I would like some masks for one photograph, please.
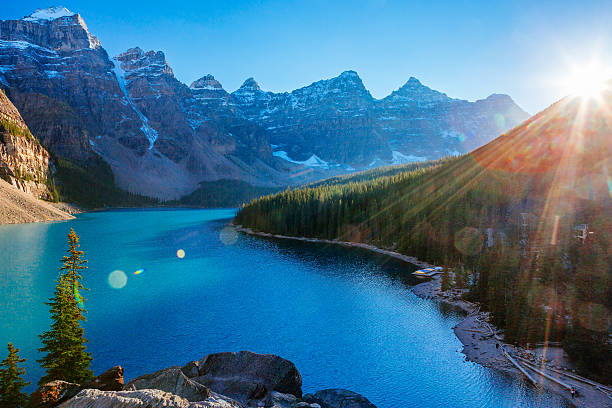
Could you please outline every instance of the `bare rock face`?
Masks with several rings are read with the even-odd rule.
[[[33,136],[18,111],[1,89],[0,91],[0,177],[19,189],[38,198],[51,199],[51,194],[46,184],[47,179],[51,176],[50,161],[50,155],[41,145],[39,141]]]
[[[38,11],[20,20],[0,21],[0,65],[7,67],[0,76],[0,83],[21,113],[33,132],[51,150],[58,155],[76,161],[87,160],[92,154],[92,148],[89,141],[104,133],[102,129],[114,124],[122,108],[119,99],[111,97],[118,94],[119,89],[111,70],[107,55],[97,38],[90,34],[82,17],[65,9],[56,7]]]
[[[361,395],[348,390],[340,389],[328,389],[316,392],[314,395],[307,394],[304,398],[306,402],[319,404],[323,408],[377,408],[368,399]]]
[[[90,389],[79,392],[76,396],[60,405],[63,408],[239,408],[240,406],[232,403],[222,398],[213,396],[203,401],[191,402],[186,399],[161,390],[149,389],[134,391],[104,391]]]
[[[205,400],[211,396],[210,390],[205,386],[191,380],[182,372],[180,368],[167,368],[154,373],[141,376],[131,381],[124,386],[126,390],[156,389],[168,392],[186,399],[189,401],[200,401]]]
[[[286,394],[290,394],[300,398],[302,394],[301,388],[302,382],[301,375],[293,363],[278,356],[259,354],[246,351],[242,351],[238,353],[227,352],[208,355],[198,362],[199,369],[198,376],[192,380],[208,387],[219,394],[225,395],[245,404],[251,401],[264,399],[273,391]]]
[[[95,378],[89,383],[85,384],[80,388],[85,389],[96,389],[104,391],[119,391],[123,390],[124,384],[124,377],[123,379],[124,369],[120,366],[115,366]]]
[[[49,408],[57,406],[62,401],[70,398],[77,394],[81,387],[77,384],[56,380],[40,386],[34,393],[32,393],[28,402],[28,407],[35,408]]]
[[[29,402],[29,407],[55,407],[60,403],[71,398],[84,389],[95,389],[103,391],[118,391],[123,389],[123,378],[124,368],[117,366],[108,370],[95,378],[87,384],[81,385],[58,380],[41,385],[31,396]]]

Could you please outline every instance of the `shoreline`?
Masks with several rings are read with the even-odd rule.
[[[17,188],[0,178],[0,225],[12,225],[38,222],[59,221],[74,219],[72,213],[76,211],[72,206],[64,203],[54,203],[42,200]]]
[[[454,327],[453,331],[463,346],[462,352],[467,360],[529,382],[526,377],[509,359],[507,355],[511,356],[515,362],[519,362],[534,381],[533,385],[561,396],[570,404],[578,408],[597,407],[612,407],[612,388],[596,383],[590,385],[577,376],[560,347],[545,347],[541,350],[536,349],[532,350],[504,343],[502,334],[495,326],[488,322],[490,316],[488,312],[481,311],[479,306],[460,298],[467,289],[452,289],[442,293],[440,286],[440,274],[412,287],[411,291],[419,298],[441,302],[459,308],[466,313],[465,318]],[[317,243],[340,245],[346,247],[356,247],[392,257],[422,268],[435,266],[410,256],[404,255],[394,251],[380,248],[369,244],[314,238],[288,236],[255,231],[249,228],[230,223],[237,231],[254,236]],[[572,400],[568,387],[572,386],[578,391],[578,396]],[[537,373],[534,368],[538,369],[556,381]],[[577,378],[569,378],[568,374]]]

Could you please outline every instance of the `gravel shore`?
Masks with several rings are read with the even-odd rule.
[[[48,221],[65,220],[75,218],[66,211],[66,207],[57,207],[53,204],[39,200],[34,197],[19,190],[5,181],[0,179],[0,224],[10,224]]]

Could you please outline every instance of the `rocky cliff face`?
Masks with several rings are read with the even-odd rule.
[[[6,96],[4,92],[0,90],[0,177],[6,181],[24,192],[32,195],[37,198],[52,199],[52,195],[47,185],[47,181],[51,177],[50,158],[49,154],[32,134],[26,125],[18,111]]]
[[[34,133],[53,154],[86,167],[99,156],[111,166],[117,186],[131,192],[164,199],[175,199],[193,192],[200,183],[228,179],[245,181],[256,186],[284,186],[354,170],[466,152],[484,143],[523,120],[527,115],[508,96],[496,95],[474,103],[453,99],[426,87],[413,77],[401,88],[382,100],[374,100],[355,71],[346,71],[336,78],[320,81],[288,93],[263,92],[252,77],[230,95],[212,75],[206,75],[187,86],[176,79],[163,53],[132,48],[111,59],[98,39],[90,33],[82,17],[60,6],[37,11],[19,20],[0,21],[0,85],[19,110]]]
[[[78,163],[85,163],[97,153],[112,167],[118,185],[128,191],[165,199],[178,198],[196,189],[199,182],[217,180],[223,178],[244,180],[256,185],[276,185],[285,183],[286,176],[275,168],[267,136],[260,127],[236,116],[231,110],[210,109],[198,99],[198,93],[176,80],[162,53],[133,48],[111,60],[96,38],[90,34],[82,17],[63,8],[53,8],[38,11],[22,20],[0,21],[0,82],[27,122],[45,145],[57,155]]]

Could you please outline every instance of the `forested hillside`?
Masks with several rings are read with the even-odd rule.
[[[485,146],[467,155],[420,168],[344,183],[324,183],[260,198],[241,208],[235,223],[271,233],[365,242],[455,268],[458,284],[470,287],[469,296],[491,312],[497,325],[505,330],[505,342],[526,344],[544,341],[560,341],[578,366],[608,383],[612,377],[612,350],[611,341],[612,279],[610,243],[612,236],[612,147],[609,130],[612,120],[609,108],[612,95],[607,91],[600,101],[566,98]]]

